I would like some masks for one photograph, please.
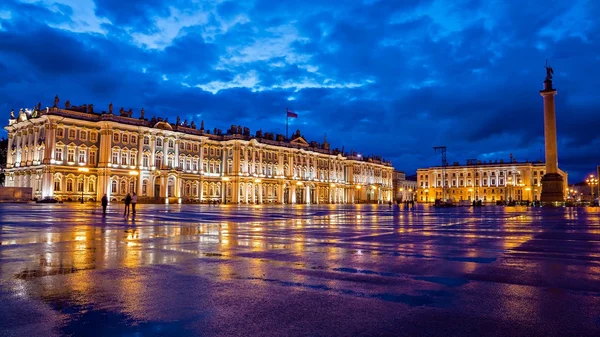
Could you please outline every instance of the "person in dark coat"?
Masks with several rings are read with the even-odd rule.
[[[104,194],[101,200],[102,210],[103,208],[103,214],[106,214],[107,207],[108,203],[108,199],[106,194]]]
[[[130,196],[129,192],[125,198],[125,203],[124,216],[128,216],[130,212],[130,206],[132,199],[131,194]]]

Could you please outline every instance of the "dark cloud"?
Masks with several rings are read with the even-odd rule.
[[[279,1],[269,0],[212,2],[95,0],[95,17],[77,7],[56,3],[45,7],[44,2],[25,4],[11,0],[0,5],[0,110],[31,106],[39,101],[48,106],[56,93],[75,104],[94,103],[98,110],[112,102],[117,107],[133,108],[136,115],[143,106],[149,115],[205,121],[206,127],[226,129],[232,124],[281,133],[285,133],[285,109],[289,107],[299,113],[299,118],[291,121],[290,130],[300,129],[307,138],[322,141],[325,133],[333,146],[391,158],[397,168],[410,173],[419,167],[437,165],[440,157],[432,151],[432,146],[447,145],[449,161],[464,162],[467,158],[508,159],[511,153],[519,160],[538,160],[543,143],[543,112],[540,91],[545,73],[544,60],[548,57],[555,70],[560,165],[569,172],[571,181],[580,179],[597,165],[599,103],[595,100],[600,29],[593,13],[599,13],[596,1],[556,1],[540,7],[537,1],[493,2],[480,0],[446,1],[335,1],[331,0]]]

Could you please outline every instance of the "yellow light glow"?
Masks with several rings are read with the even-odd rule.
[[[261,181],[261,179],[255,179],[254,182],[256,183],[260,183]]]
[[[231,179],[228,177],[222,177],[222,181],[228,181]]]
[[[329,186],[334,187],[335,187],[335,183],[334,185],[333,183]]]
[[[140,172],[136,171],[131,170],[133,171],[129,171],[129,175],[133,175],[136,176],[140,174],[138,173]]]
[[[82,172],[89,172],[89,168],[85,167],[81,167],[77,169],[79,170],[77,171]]]
[[[304,184],[302,182],[298,182],[297,181],[296,185],[300,186]]]
[[[360,187],[362,186],[358,185],[357,184],[356,189],[360,189],[359,190],[362,188]]]

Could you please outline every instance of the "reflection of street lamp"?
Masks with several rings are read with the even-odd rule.
[[[82,193],[81,198],[81,204],[85,203],[84,202],[84,177],[83,173],[81,177],[82,181],[81,192]],[[78,172],[85,173],[89,172],[89,169],[86,167],[79,167],[78,170]]]
[[[426,189],[424,190],[426,194],[426,201],[428,204],[429,200],[429,189]]]

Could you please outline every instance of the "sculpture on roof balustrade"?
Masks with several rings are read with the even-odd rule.
[[[113,114],[113,103],[111,103],[113,102],[109,103],[108,109],[108,113],[110,114]]]
[[[57,107],[59,102],[59,97],[57,94],[54,99],[54,103],[53,107]]]

